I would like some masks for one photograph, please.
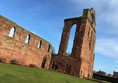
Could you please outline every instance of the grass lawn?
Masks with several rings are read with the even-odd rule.
[[[19,66],[15,65],[7,64],[0,63],[0,83],[94,83],[94,82],[87,80],[79,78],[64,74],[57,72],[47,70],[39,69],[32,68],[28,67]]]

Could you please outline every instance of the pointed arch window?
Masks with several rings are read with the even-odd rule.
[[[41,67],[44,68],[45,68],[47,60],[46,56],[45,58],[44,56]]]
[[[51,48],[50,44],[47,49],[47,52],[50,52],[50,46]]]
[[[25,41],[26,44],[29,44],[30,39],[30,35],[27,35]]]
[[[75,24],[73,24],[71,28],[70,34],[69,37],[68,44],[66,52],[68,55],[71,55],[74,42],[75,34],[77,25]]]
[[[42,45],[42,41],[40,40],[38,43],[38,48],[40,49]]]
[[[89,19],[91,23],[95,21],[95,17],[94,14],[90,14],[92,15],[89,17]]]
[[[90,22],[94,21],[93,20],[93,17],[91,15],[89,18]]]
[[[8,36],[12,38],[14,37],[15,29],[15,27],[12,27],[10,30],[9,35]]]

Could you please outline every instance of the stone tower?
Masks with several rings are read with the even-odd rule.
[[[96,30],[95,25],[96,27],[95,18],[95,12],[92,7],[91,9],[84,9],[83,11],[83,15],[81,17],[65,19],[64,22],[64,26],[61,39],[60,45],[58,53],[58,57],[57,55],[53,60],[52,69],[54,69],[58,71],[70,74],[81,77],[91,78],[93,73],[94,54],[94,50],[96,37]],[[75,23],[76,25],[76,29],[75,36],[74,38],[72,51],[71,56],[66,56],[66,52],[69,38],[71,28]]]

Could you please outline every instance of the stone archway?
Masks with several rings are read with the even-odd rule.
[[[42,61],[42,63],[41,68],[45,68],[47,60],[47,58],[45,56]]]

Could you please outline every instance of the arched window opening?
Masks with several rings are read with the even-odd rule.
[[[47,49],[47,52],[50,52],[50,44]]]
[[[13,38],[15,32],[15,28],[13,26],[10,30],[9,35],[8,36]]]
[[[45,68],[45,66],[47,59],[48,58],[44,57],[42,63],[41,67],[44,68]]]
[[[88,79],[90,76],[90,74],[88,74]]]
[[[26,44],[29,44],[30,39],[30,35],[27,35],[25,41]]]
[[[71,28],[70,35],[68,43],[68,45],[66,53],[69,55],[71,55],[73,44],[75,35],[76,29],[76,24],[74,24]]]
[[[89,17],[90,22],[94,21],[93,20],[92,16]]]
[[[38,48],[40,49],[42,45],[42,41],[39,41],[38,44]]]
[[[89,17],[90,22],[92,23],[94,20],[94,14],[90,14],[92,15]]]

